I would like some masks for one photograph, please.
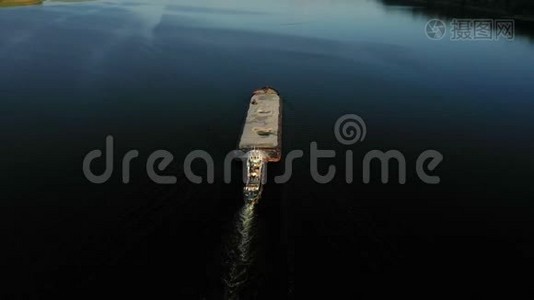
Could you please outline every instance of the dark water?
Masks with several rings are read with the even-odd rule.
[[[515,41],[458,42],[429,40],[424,33],[425,23],[433,17],[450,18],[456,15],[368,1],[168,1],[102,1],[70,3],[47,1],[40,6],[0,8],[0,32],[1,218],[3,293],[77,297],[108,296],[170,296],[195,299],[223,297],[228,291],[225,281],[235,261],[231,257],[235,217],[242,206],[241,183],[223,184],[222,162],[225,154],[235,148],[251,90],[266,85],[277,87],[284,99],[284,151],[304,149],[304,158],[295,162],[293,179],[284,185],[268,183],[255,212],[253,264],[246,267],[246,280],[236,293],[244,299],[304,298],[349,295],[365,299],[388,295],[439,296],[515,295],[528,293],[532,282],[534,243],[533,175],[534,169],[534,45],[529,31],[519,27]],[[402,151],[407,161],[407,184],[381,184],[379,172],[372,173],[371,184],[363,184],[360,171],[363,155],[373,149]],[[104,147],[105,136],[115,137],[115,170],[109,182],[98,186],[87,181],[82,172],[82,158],[91,150]],[[187,152],[203,148],[215,158],[216,170],[215,184],[192,184],[183,176],[182,165]],[[177,185],[155,185],[146,175],[144,164],[150,152],[163,148],[174,154],[175,163],[165,172],[179,176]],[[365,141],[349,147],[337,142],[332,129],[337,118],[349,112],[363,117],[368,131]],[[315,184],[309,172],[309,144],[315,140],[321,149],[336,150],[337,158],[320,161],[322,172],[332,163],[339,169],[333,183]],[[442,179],[439,185],[425,185],[415,174],[415,160],[424,149],[437,149],[445,158],[435,172]],[[132,163],[131,184],[121,184],[121,157],[130,149],[138,149],[141,157]],[[354,150],[355,181],[349,185],[344,180],[345,150]],[[282,165],[269,165],[269,177],[283,173]],[[202,174],[203,164],[193,165]],[[232,174],[239,176],[239,164]]]

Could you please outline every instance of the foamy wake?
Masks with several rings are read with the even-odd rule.
[[[229,271],[225,279],[226,287],[226,299],[235,299],[239,298],[239,293],[247,284],[250,277],[250,270],[255,258],[253,246],[256,233],[255,222],[255,205],[252,203],[245,203],[239,212],[234,224],[234,231],[232,235],[230,248],[228,252],[229,264]]]

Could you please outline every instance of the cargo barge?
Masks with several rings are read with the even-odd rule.
[[[264,87],[253,92],[250,102],[239,143],[238,148],[245,153],[246,163],[246,180],[244,190],[245,200],[256,203],[259,199],[266,179],[265,174],[267,162],[277,162],[281,160],[281,151],[282,105],[281,99],[277,91],[269,87]]]

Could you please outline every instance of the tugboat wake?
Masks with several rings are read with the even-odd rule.
[[[240,292],[247,286],[251,277],[250,271],[255,259],[254,243],[256,235],[255,203],[247,202],[241,208],[236,218],[234,225],[234,232],[232,233],[230,249],[228,253],[228,258],[230,262],[228,275],[225,279],[226,289],[226,299],[239,299]]]

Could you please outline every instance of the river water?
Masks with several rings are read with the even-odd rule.
[[[425,36],[425,24],[435,17],[448,23],[467,14],[448,9],[425,9],[367,0],[341,1],[241,1],[118,1],[102,1],[44,1],[41,5],[0,8],[0,47],[1,203],[2,265],[9,278],[3,293],[55,295],[166,295],[195,299],[228,297],[227,279],[230,273],[244,271],[246,280],[230,293],[246,299],[300,298],[349,294],[354,296],[415,295],[522,293],[528,290],[528,278],[518,275],[533,268],[534,216],[532,177],[534,170],[534,34],[523,24],[516,24],[515,40],[463,41],[433,40]],[[284,100],[283,151],[302,150],[305,157],[294,162],[292,179],[284,184],[274,184],[272,177],[283,173],[283,164],[269,164],[269,179],[260,203],[251,212],[242,207],[241,182],[223,183],[223,157],[236,147],[251,91],[267,85],[277,88]],[[371,168],[371,183],[363,183],[363,157],[371,150],[398,150],[406,159],[406,184],[399,184],[394,165],[389,184],[380,183],[380,167]],[[83,157],[93,149],[104,149],[107,135],[114,137],[114,172],[106,184],[89,183],[82,170]],[[215,161],[215,183],[192,184],[183,171],[184,158],[193,150],[205,150]],[[146,176],[145,164],[149,155],[160,148],[172,152],[175,162],[162,173],[177,176],[177,184],[156,185]],[[349,146],[339,142],[333,132],[337,118],[355,113],[366,122],[365,140]],[[324,175],[331,164],[338,170],[333,181],[319,185],[310,174],[310,142],[335,152],[337,157],[321,160],[318,167]],[[432,174],[440,177],[440,184],[426,184],[416,175],[417,156],[430,148],[443,154],[443,160]],[[132,164],[129,184],[123,184],[121,159],[130,148],[140,152]],[[253,249],[245,265],[236,270],[235,246]],[[354,180],[350,184],[345,181],[346,150],[353,151]],[[230,242],[240,230],[255,240]],[[196,160],[192,169],[199,175],[205,174],[205,165]],[[252,221],[255,226],[244,229],[240,220]],[[95,162],[95,173],[104,168],[103,162]],[[231,173],[236,178],[240,177],[239,164]]]

